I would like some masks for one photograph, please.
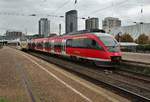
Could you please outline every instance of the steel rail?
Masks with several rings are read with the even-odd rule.
[[[148,98],[146,97],[131,91],[126,89],[122,87],[120,87],[118,86],[104,81],[93,78],[90,76],[84,74],[79,71],[76,71],[72,69],[68,69],[68,67],[72,67],[73,66],[69,66],[63,65],[60,63],[56,61],[51,61],[53,60],[48,59],[48,56],[35,53],[31,52],[33,53],[30,52],[30,54],[46,61],[54,64],[69,71],[70,72],[76,74],[81,77],[97,85],[100,85],[101,84],[105,86],[106,87],[108,87],[114,90],[115,90],[120,93],[125,95],[126,98],[127,96],[132,98],[132,101],[149,102],[150,100],[150,98]]]

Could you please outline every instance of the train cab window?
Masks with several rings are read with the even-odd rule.
[[[100,39],[104,44],[104,45],[109,47],[113,46],[117,46],[118,44],[118,42],[113,38],[109,36],[101,36],[99,37]]]

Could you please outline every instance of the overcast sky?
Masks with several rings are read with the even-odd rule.
[[[59,16],[63,15],[64,16],[66,11],[74,9],[77,9],[79,17],[98,17],[100,22],[100,29],[101,27],[101,21],[106,17],[117,17],[121,19],[122,21],[122,25],[133,25],[133,22],[142,22],[149,23],[150,21],[150,0],[77,0],[77,4],[75,6],[74,1],[76,0],[0,0],[0,35],[2,35],[7,29],[14,30],[18,30],[23,32],[27,31],[29,35],[30,34],[37,34],[38,32],[38,20],[42,17],[47,17],[51,22],[51,32],[58,32],[58,27],[59,23],[61,23],[63,27],[62,28],[64,32],[64,22],[65,22],[64,18],[55,17],[49,16],[47,15],[54,15]],[[78,23],[79,29],[84,29],[84,20],[79,18]],[[27,16],[30,14],[38,14],[38,16]],[[143,7],[143,13],[140,12]]]

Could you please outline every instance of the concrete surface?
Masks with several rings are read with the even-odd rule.
[[[42,60],[25,53],[18,50],[7,47],[3,47],[5,48],[0,49],[0,100],[3,99],[8,101],[6,102],[126,102],[130,101],[126,99],[107,90],[97,86],[78,77],[52,64],[46,62]]]
[[[143,53],[137,53],[127,52],[123,52],[123,60],[133,61],[146,63],[150,64],[150,54],[146,53],[147,54]]]

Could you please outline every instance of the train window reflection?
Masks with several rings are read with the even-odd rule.
[[[67,47],[80,48],[85,48],[94,49],[98,49],[99,50],[103,48],[100,46],[99,45],[95,40],[87,38],[81,38],[79,39],[68,39],[66,45]]]
[[[113,38],[109,36],[101,36],[99,37],[102,42],[103,42],[105,46],[117,46],[118,45],[117,41]]]

